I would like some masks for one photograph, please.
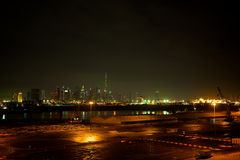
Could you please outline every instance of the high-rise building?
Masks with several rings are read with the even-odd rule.
[[[60,100],[64,102],[69,102],[72,98],[72,92],[69,88],[65,88],[63,85],[61,92],[60,90]]]
[[[31,100],[36,104],[38,104],[40,102],[41,98],[41,90],[39,89],[31,89]]]
[[[83,102],[87,101],[86,100],[86,94],[85,87],[86,86],[82,85],[80,93],[80,100]]]
[[[101,102],[101,89],[97,87],[96,86],[96,91],[95,95],[96,93],[95,98],[97,102]]]
[[[91,88],[90,87],[87,93],[86,91],[87,95],[86,93],[87,99],[87,100],[91,101],[94,100],[94,90]]]
[[[61,91],[59,87],[57,87],[55,93],[54,98],[56,101],[60,101],[61,93]]]
[[[103,95],[103,99],[106,103],[108,100],[108,76],[106,72],[105,74],[104,86]]]
[[[80,92],[81,92],[79,87],[76,87],[74,91],[73,92],[73,99],[75,100],[79,100],[80,98]]]
[[[45,100],[46,98],[46,94],[45,90],[41,90],[40,100]]]
[[[22,92],[19,92],[17,97],[17,101],[18,103],[22,103],[23,101],[23,96]]]
[[[154,100],[157,102],[159,102],[160,98],[160,95],[158,89],[156,92],[155,90]]]
[[[61,92],[59,87],[55,87],[57,88],[50,93],[51,97],[51,99],[55,101],[55,102],[59,102],[60,100]]]
[[[72,91],[68,88],[63,91],[64,95],[64,99],[63,100],[64,102],[68,102],[72,100]]]
[[[27,101],[31,101],[31,91],[27,91],[27,95],[26,99]]]
[[[105,92],[107,92],[108,88],[108,77],[106,72],[105,75],[104,88]]]
[[[18,94],[14,92],[12,96],[12,100],[13,102],[17,102],[18,100]]]
[[[65,93],[64,90],[65,92],[65,87],[63,86],[60,91],[60,100],[63,101],[64,101],[65,97]]]
[[[112,102],[114,100],[113,96],[112,91],[108,91],[108,93],[107,98],[108,102]]]

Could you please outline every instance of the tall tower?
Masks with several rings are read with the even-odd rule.
[[[108,78],[107,73],[105,73],[105,78],[104,89],[107,93],[108,87]]]
[[[105,73],[105,77],[104,86],[104,101],[106,102],[108,99],[108,78],[107,73]]]

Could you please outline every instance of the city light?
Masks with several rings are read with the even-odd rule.
[[[94,103],[95,102],[91,101],[90,100],[89,105],[93,105]]]
[[[227,104],[227,100],[217,99],[208,99],[198,98],[200,99],[196,99],[191,102],[194,104],[202,104],[200,103],[205,104],[203,103],[208,104],[214,104],[212,105],[216,104],[214,105],[219,104]]]
[[[214,107],[218,104],[215,102],[210,103],[213,105],[211,106],[215,106]]]

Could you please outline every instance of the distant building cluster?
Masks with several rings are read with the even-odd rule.
[[[159,91],[156,91],[154,99],[148,100],[143,96],[137,92],[133,95],[131,93],[123,94],[117,92],[113,93],[109,87],[108,80],[108,76],[106,72],[105,74],[104,81],[104,85],[101,87],[93,87],[88,88],[84,85],[82,85],[73,89],[69,87],[63,86],[59,86],[49,91],[37,88],[34,88],[28,91],[22,92],[24,91],[18,91],[12,94],[12,97],[7,100],[0,100],[1,104],[5,103],[9,103],[17,106],[32,105],[36,106],[43,105],[51,105],[56,106],[54,105],[81,104],[89,104],[89,102],[93,102],[93,103],[101,105],[114,104],[138,104],[155,103],[159,102]]]
[[[151,97],[145,97],[138,92],[132,95],[131,93],[125,94],[117,93],[113,93],[109,88],[108,81],[108,77],[105,72],[104,85],[105,86],[101,87],[88,88],[84,85],[72,89],[68,87],[62,86],[46,92],[45,90],[34,88],[24,93],[21,91],[14,93],[10,99],[6,100],[0,100],[0,106],[5,106],[5,104],[18,107],[20,106],[24,107],[25,106],[40,106],[45,105],[49,106],[68,105],[86,105],[90,104],[89,102],[99,105],[138,105],[145,104],[149,105],[168,104],[178,104],[182,105],[197,104],[214,104],[212,105],[221,104],[233,103],[236,105],[240,105],[240,102],[237,101],[231,102],[223,97],[219,88],[218,90],[221,95],[219,99],[205,99],[201,98],[192,100],[179,100],[161,99],[159,90],[155,91]]]

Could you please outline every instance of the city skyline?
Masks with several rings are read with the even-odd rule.
[[[85,79],[85,83],[77,84],[78,85],[68,84],[64,84],[64,83],[57,85],[49,87],[37,86],[27,88],[25,87],[13,88],[5,91],[5,94],[3,91],[0,95],[0,99],[11,99],[14,93],[15,94],[19,92],[23,92],[25,95],[25,99],[27,96],[27,92],[28,92],[32,89],[38,89],[46,91],[49,99],[52,91],[53,92],[56,88],[64,88],[69,89],[72,91],[77,89],[78,87],[79,91],[81,87],[84,86],[86,90],[94,90],[98,87],[104,95],[105,90],[106,91],[110,91],[114,93],[115,94],[119,94],[125,96],[129,94],[134,95],[138,94],[146,98],[148,98],[153,99],[155,95],[155,92],[159,92],[160,97],[163,99],[170,99],[183,100],[181,99],[188,100],[202,97],[205,98],[220,98],[218,97],[217,88],[220,86],[217,86],[208,90],[211,91],[207,94],[201,94],[200,92],[197,94],[192,94],[189,96],[184,96],[184,94],[180,95],[174,95],[170,90],[166,90],[159,88],[148,88],[142,87],[144,88],[138,88],[135,90],[131,90],[124,88],[119,89],[114,86],[114,82],[110,81],[110,85],[109,82],[108,75],[106,71],[101,77],[102,78],[102,82],[98,81],[100,83],[96,84],[91,83],[93,84],[88,83]],[[227,93],[224,88],[223,91],[226,98],[235,99],[239,99],[240,95],[234,94],[225,94]]]

